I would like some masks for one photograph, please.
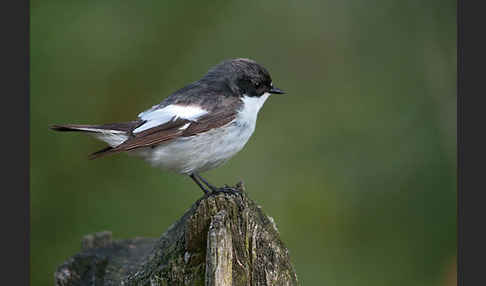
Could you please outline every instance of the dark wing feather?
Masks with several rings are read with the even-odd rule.
[[[210,130],[214,128],[222,127],[235,119],[237,112],[234,108],[225,108],[225,109],[211,113],[201,117],[196,121],[192,121],[184,119],[171,120],[167,123],[145,130],[132,136],[124,142],[116,147],[112,148],[108,148],[92,154],[92,159],[107,155],[131,150],[139,148],[156,146],[161,143],[180,137],[186,137],[196,135]],[[179,129],[188,123],[190,124],[186,129]]]
[[[191,121],[184,119],[171,120],[167,123],[148,129],[133,136],[128,139],[120,145],[116,147],[114,151],[128,151],[136,148],[145,147],[149,147],[156,144],[172,139],[176,138],[182,135],[184,130],[179,129],[184,125],[191,122]]]
[[[135,148],[142,147],[148,147],[154,144],[158,141],[166,141],[181,135],[182,131],[178,129],[190,121],[183,119],[178,119],[176,120],[172,120],[166,123],[143,131],[139,133],[134,134],[133,131],[136,127],[133,128],[127,132],[130,136],[126,141],[119,145],[115,147],[109,147],[90,154],[90,159],[94,159],[108,155],[130,150]]]
[[[225,110],[214,112],[212,114],[201,117],[197,122],[190,124],[188,128],[184,130],[183,135],[184,137],[196,135],[210,130],[214,128],[222,127],[230,122],[235,119],[237,112],[234,108]]]

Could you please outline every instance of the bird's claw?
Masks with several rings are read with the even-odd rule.
[[[228,194],[239,194],[240,192],[237,188],[231,187],[225,184],[224,186],[219,188],[215,189],[212,190],[211,194],[217,194],[221,193]]]

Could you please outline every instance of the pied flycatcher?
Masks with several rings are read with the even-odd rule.
[[[254,131],[258,112],[271,94],[283,94],[284,92],[273,85],[270,75],[264,67],[249,59],[239,58],[224,61],[210,69],[201,79],[186,86],[172,94],[160,103],[139,114],[137,119],[127,122],[97,125],[80,125],[76,124],[54,125],[50,128],[59,131],[79,131],[88,133],[107,143],[109,146],[90,155],[91,159],[122,152],[137,154],[155,166],[163,169],[190,176],[205,193],[235,190],[227,186],[219,188],[214,186],[201,177],[199,173],[218,167],[227,161],[243,148]]]

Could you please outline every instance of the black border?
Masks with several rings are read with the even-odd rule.
[[[457,40],[457,153],[457,175],[457,268],[457,285],[484,285],[486,250],[486,233],[484,229],[486,214],[485,162],[486,156],[486,140],[485,95],[484,90],[485,74],[484,70],[486,65],[485,55],[486,47],[484,40],[485,15],[480,1],[466,1],[459,0],[457,7],[457,23],[458,27]]]
[[[28,0],[4,2],[0,11],[0,21],[2,40],[0,46],[2,50],[2,78],[1,83],[2,97],[1,112],[3,120],[2,129],[2,187],[2,205],[0,209],[0,214],[2,230],[2,248],[8,255],[3,258],[2,277],[1,285],[30,285],[30,205],[29,192],[30,156],[29,125],[30,115],[29,94],[30,90],[29,81],[29,33],[30,17]]]
[[[485,236],[480,234],[483,228],[484,208],[485,200],[481,200],[480,195],[484,194],[483,182],[484,172],[483,164],[485,140],[480,138],[485,132],[483,110],[486,105],[476,102],[485,96],[481,89],[484,76],[484,59],[485,45],[480,43],[484,34],[483,9],[471,5],[481,2],[469,1],[465,6],[463,0],[458,0],[457,5],[457,186],[457,285],[480,285],[483,280],[485,250],[484,246]],[[6,267],[2,268],[7,275],[3,275],[2,282],[8,285],[30,285],[29,233],[30,229],[29,170],[30,149],[29,134],[30,107],[29,102],[29,0],[11,1],[2,10],[1,25],[4,32],[2,44],[3,56],[3,113],[4,123],[3,135],[15,140],[4,140],[3,153],[7,156],[3,179],[3,205],[1,213],[4,231],[3,240],[4,249],[9,252]],[[14,281],[8,283],[9,278]]]

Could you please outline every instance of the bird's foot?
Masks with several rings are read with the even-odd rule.
[[[196,173],[194,173],[189,175],[194,181],[204,192],[206,196],[215,195],[221,193],[230,194],[241,195],[244,191],[244,186],[242,181],[238,182],[234,187],[229,186],[225,184],[223,187],[217,187],[211,184],[206,180]]]
[[[216,195],[220,193],[229,194],[235,194],[239,195],[241,192],[238,188],[229,186],[225,184],[223,187],[217,188],[213,188],[211,189],[211,193],[212,195]]]

